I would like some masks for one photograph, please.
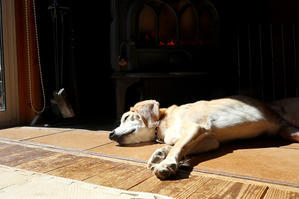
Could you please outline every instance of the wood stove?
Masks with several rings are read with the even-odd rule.
[[[204,79],[208,75],[207,71],[210,66],[211,61],[208,54],[216,49],[218,44],[219,30],[219,21],[217,11],[212,3],[207,0],[112,0],[111,5],[112,20],[111,27],[111,63],[114,73],[113,77],[116,81],[117,107],[117,113],[118,117],[123,113],[125,105],[127,89],[131,86],[141,81],[145,82],[142,89],[146,89],[146,85],[157,85],[157,82],[164,82],[165,79],[172,79],[169,81],[181,81],[194,80],[191,84],[195,83],[197,78]],[[145,98],[143,93],[138,100],[143,100],[147,98],[154,98],[160,100],[161,96],[149,95]],[[154,93],[164,93],[156,90]]]
[[[219,22],[217,12],[213,4],[206,0],[113,0],[111,7],[113,20],[111,26],[111,62],[113,69],[117,72],[121,71],[132,72],[195,72],[193,71],[201,72],[205,70],[204,65],[200,66],[198,59],[204,60],[205,56],[201,56],[201,52],[205,52],[209,49],[216,47],[218,43]]]

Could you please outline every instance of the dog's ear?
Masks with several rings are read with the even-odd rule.
[[[158,102],[154,100],[148,100],[140,102],[136,104],[134,104],[136,105],[129,110],[137,112],[140,115],[147,126],[149,128],[151,128],[156,127],[157,123],[159,120],[159,102]]]

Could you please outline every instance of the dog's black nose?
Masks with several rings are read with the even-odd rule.
[[[116,137],[115,132],[116,131],[112,131],[109,135],[109,139],[114,140],[115,140]]]

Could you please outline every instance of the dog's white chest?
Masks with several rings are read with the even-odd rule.
[[[165,133],[164,142],[167,144],[172,145],[176,143],[178,139],[179,140],[181,138],[182,134],[180,130],[174,128],[170,128],[166,130]]]
[[[177,117],[176,119],[172,126],[164,131],[163,136],[164,134],[164,142],[167,144],[173,145],[174,144],[181,138],[182,134],[182,129],[181,131],[182,125],[183,124],[179,121],[177,121],[178,119]]]

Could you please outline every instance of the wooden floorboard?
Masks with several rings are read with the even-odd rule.
[[[36,138],[29,139],[26,141],[30,142],[44,144],[51,145],[68,148],[80,150],[87,150],[111,143],[106,133],[105,134],[97,131],[77,130],[73,130],[71,131],[67,131],[62,133],[45,136]]]
[[[0,130],[0,137],[5,138],[17,140],[26,140],[45,136],[52,135],[69,131],[72,129],[53,128],[47,128],[29,127],[16,127],[12,128],[4,129]]]
[[[11,145],[4,143],[2,143],[0,141],[0,151],[1,149],[0,154],[2,150],[3,149],[7,147]]]
[[[122,189],[118,189],[101,186],[80,181],[52,176],[45,174],[22,170],[6,166],[0,165],[0,174],[1,178],[0,183],[0,198],[3,199],[134,199],[155,199],[172,199],[169,197],[150,193],[138,192],[126,191]]]
[[[113,187],[127,190],[136,185],[151,177],[152,177],[152,175],[150,171],[143,167],[131,165],[124,164],[120,164],[122,165],[108,169],[103,172],[98,172],[94,177],[84,180],[87,182],[98,184],[105,186]]]
[[[84,180],[94,176],[98,173],[103,172],[112,167],[114,167],[120,163],[109,162],[93,158],[85,157],[71,164],[58,169],[53,170],[49,172],[48,173],[48,174],[57,176],[67,178],[78,180]]]
[[[269,188],[267,192],[266,191],[265,195],[263,199],[273,199],[278,198],[276,199],[284,198],[293,199],[297,199],[299,198],[299,194],[298,192],[294,192],[278,189],[273,188]]]
[[[84,158],[81,156],[74,156],[76,155],[57,153],[53,152],[53,154],[49,156],[45,157],[42,157],[38,159],[32,160],[28,162],[25,162],[16,166],[18,168],[31,171],[43,173],[46,173],[59,168],[62,168],[73,163],[78,161],[78,160]]]
[[[30,150],[18,153],[8,156],[2,157],[0,161],[0,164],[6,165],[7,166],[14,167],[23,163],[27,162],[44,157],[50,156],[53,152],[41,150],[43,151],[41,151],[37,149],[32,149],[34,150]]]
[[[195,168],[220,172],[246,176],[257,178],[266,179],[274,181],[278,181],[290,183],[297,184],[299,185],[299,169],[292,169],[295,168],[299,168],[299,161],[297,161],[295,157],[299,157],[299,150],[282,148],[274,147],[258,148],[231,150],[229,144],[219,150],[203,154],[196,156],[191,160],[195,162]]]
[[[265,186],[260,186],[251,184],[247,184],[236,182],[225,181],[216,179],[209,179],[204,185],[200,187],[194,192],[189,196],[187,198],[197,199],[200,198],[232,198],[240,198],[257,199],[262,198],[263,195],[267,189],[267,187]]]
[[[197,176],[189,176],[189,178],[185,178],[183,177],[187,177],[182,174],[180,174],[175,178],[171,179],[162,181],[158,179],[154,176],[152,176],[143,182],[131,188],[130,190],[135,191],[142,191],[147,192],[158,193],[163,195],[167,195],[172,197],[176,197],[178,195],[182,194],[186,189],[190,188],[188,192],[194,192],[201,185],[196,183],[199,181],[197,180],[201,178]],[[181,177],[182,179],[179,178]]]
[[[237,182],[209,177],[191,175],[184,171],[180,171],[178,175],[174,176],[168,180],[161,181],[151,174],[151,172],[143,166],[139,166],[84,156],[80,156],[44,150],[36,147],[35,148],[17,145],[7,145],[0,152],[4,158],[1,163],[9,166],[18,165],[15,167],[27,170],[41,172],[56,176],[79,180],[95,184],[134,191],[150,192],[170,196],[176,198],[260,198],[264,197],[269,198],[274,198],[278,195],[283,196],[280,198],[297,198],[298,193],[254,184]],[[13,153],[14,149],[18,153]],[[28,158],[31,154],[32,158]]]
[[[106,134],[98,134],[95,132],[76,130],[63,131],[56,133],[43,134],[38,130],[38,137],[26,130],[25,137],[32,136],[28,141],[45,140],[41,143],[36,145],[21,141],[22,137],[13,130],[9,130],[18,136],[19,141],[0,141],[0,164],[8,166],[36,172],[45,173],[51,175],[83,181],[95,184],[128,190],[157,193],[177,198],[262,198],[299,198],[299,190],[298,188],[259,182],[254,180],[244,180],[232,177],[227,177],[207,174],[199,172],[194,173],[180,170],[178,174],[167,180],[162,181],[153,176],[147,168],[145,163],[137,163],[134,159],[144,162],[157,146],[158,149],[161,145],[154,146],[150,145],[145,145],[140,147],[119,147],[109,141]],[[260,153],[260,157],[271,156],[271,151],[278,151],[276,155],[278,159],[284,160],[281,164],[287,168],[287,165],[296,164],[292,158],[288,159],[285,157],[278,158],[277,154],[290,154],[296,156],[298,149],[296,144],[290,145],[286,144],[275,148],[272,145],[264,149],[257,148],[250,151],[246,148],[230,152],[223,158],[234,157],[238,157],[239,154],[246,154],[248,159],[253,158]],[[238,158],[217,162],[222,159],[220,155],[215,161],[212,154],[212,161],[200,165],[203,166],[210,164],[208,168],[220,169],[228,166]],[[129,151],[128,160],[121,160],[107,156],[95,155],[102,152],[109,153],[113,155],[120,156],[125,156]],[[243,164],[241,158],[239,163],[236,163],[235,168]],[[42,146],[43,143],[54,145],[52,147]],[[61,148],[62,147],[74,147],[73,150]],[[286,177],[291,178],[292,171],[285,171],[291,173]],[[57,143],[58,148],[54,147],[56,141]],[[251,165],[251,169],[254,170],[255,166]],[[292,148],[278,148],[290,146]],[[72,143],[72,134],[75,138]],[[86,151],[79,152],[82,150],[90,150],[90,152]],[[299,177],[294,176],[295,180]],[[250,162],[254,165],[254,161]],[[207,157],[203,155],[202,158]]]
[[[5,144],[6,146],[1,149],[0,153],[0,157],[3,157],[15,154],[16,153],[22,152],[26,150],[34,150],[31,148],[20,145],[9,144]]]
[[[138,144],[127,146],[120,146],[116,143],[114,142],[109,144],[94,148],[88,151],[97,153],[113,155],[114,156],[124,157],[139,160],[147,161],[155,150],[167,145],[163,144],[156,144],[150,143],[142,144]]]

